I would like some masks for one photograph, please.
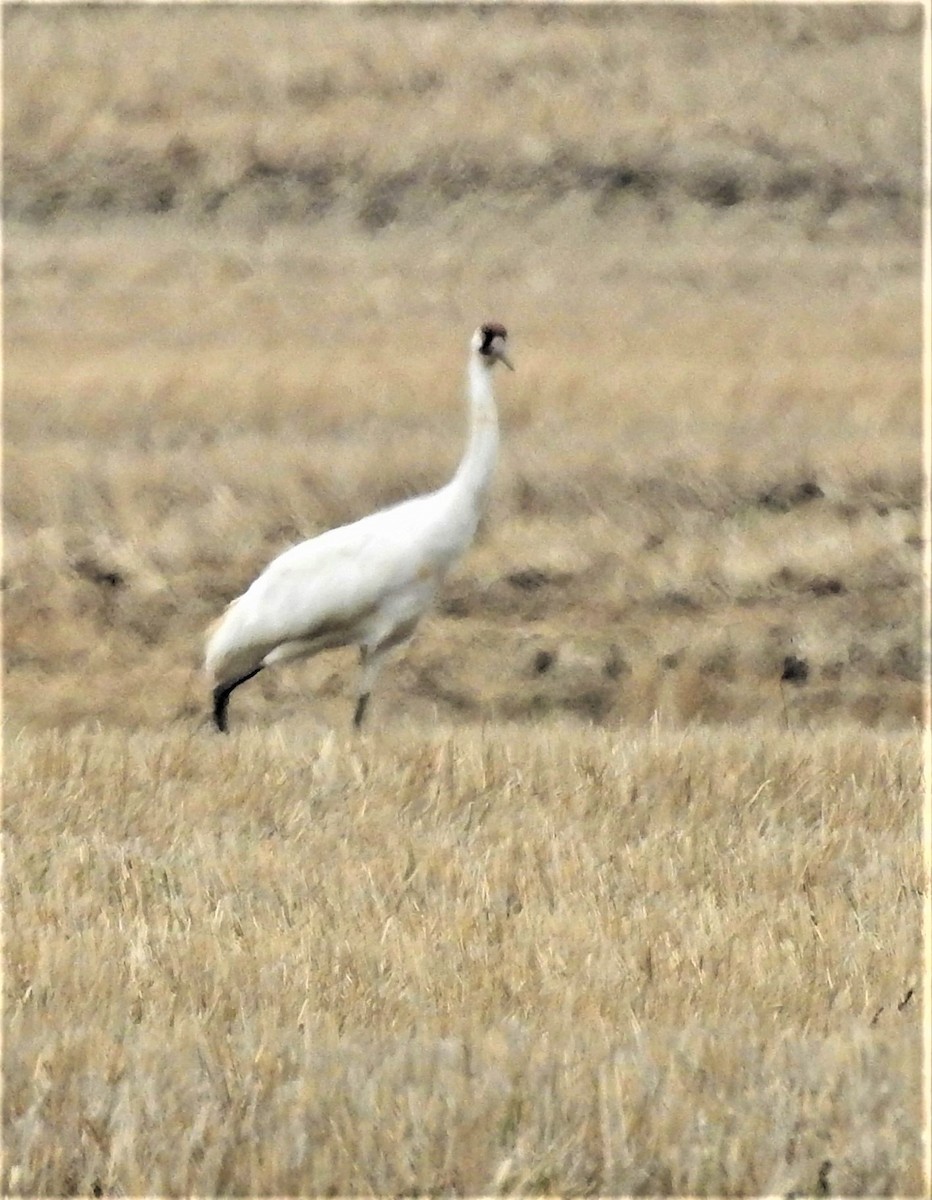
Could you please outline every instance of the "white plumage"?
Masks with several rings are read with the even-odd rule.
[[[213,713],[217,728],[225,731],[227,708],[232,691],[265,667],[339,646],[359,644],[362,666],[354,724],[361,725],[374,679],[386,651],[410,638],[420,617],[430,606],[445,574],[473,539],[497,454],[498,424],[490,371],[498,360],[513,370],[505,352],[507,333],[502,325],[488,322],[475,331],[469,348],[468,377],[471,421],[467,448],[452,480],[436,492],[417,497],[296,545],[278,556],[240,597],[233,601],[209,634],[205,665],[213,683]]]

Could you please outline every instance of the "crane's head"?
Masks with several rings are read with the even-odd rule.
[[[481,361],[490,368],[497,362],[501,362],[511,370],[515,370],[506,353],[507,332],[504,326],[495,322],[488,322],[480,326],[473,335],[472,348],[479,356]]]

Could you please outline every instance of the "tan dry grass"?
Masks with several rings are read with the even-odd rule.
[[[917,6],[377,13],[296,9],[5,9],[4,569],[6,766],[4,1191],[149,1192],[549,1191],[918,1193],[920,1187],[918,771],[920,532],[919,383],[919,26]],[[409,652],[383,675],[366,740],[347,742],[349,664],[336,654],[242,689],[227,743],[206,738],[198,663],[202,627],[285,544],[444,479],[461,448],[460,366],[471,327],[491,315],[508,321],[520,370],[501,384],[504,449],[487,527]],[[809,663],[805,685],[779,683],[787,653]]]
[[[850,202],[918,217],[920,6],[852,6],[814,16],[802,9],[655,12],[628,5],[594,14],[514,8],[491,17],[476,9],[364,13],[350,7],[183,11],[154,18],[143,10],[117,10],[90,20],[78,10],[49,18],[19,7],[6,15],[7,56],[16,81],[8,97],[7,155],[13,170],[7,189],[13,213],[40,219],[76,211],[178,211],[243,219],[313,219],[334,209],[352,209],[367,228],[379,228],[406,214],[425,216],[482,192],[512,217],[549,203],[581,186],[610,207],[626,189],[650,204],[671,188],[692,201],[724,203],[736,188],[741,197],[796,202],[830,213]],[[913,103],[878,106],[879,88]]]
[[[823,1161],[839,1194],[914,1194],[919,1188],[920,1005],[918,755],[913,739],[838,729],[799,741],[768,729],[617,737],[553,723],[546,730],[415,730],[356,741],[308,738],[302,722],[285,722],[274,737],[254,730],[231,740],[83,731],[25,736],[9,746],[7,768],[7,1189],[221,1194],[234,1189],[272,1193],[577,1190],[600,1193],[813,1191]]]

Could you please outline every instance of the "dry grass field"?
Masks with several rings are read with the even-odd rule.
[[[349,745],[336,733],[310,743],[294,718],[275,733],[251,728],[225,742],[196,734],[41,732],[9,750],[5,1091],[8,1194],[381,1194],[539,1192],[615,1194],[818,1194],[821,1175],[838,1195],[920,1194],[920,1038],[918,754],[912,736],[825,730],[799,741],[764,727],[611,733],[554,721],[518,729],[414,728]]]
[[[4,7],[4,1088],[3,1194],[301,1194],[526,1193],[916,1195],[923,1191],[921,914],[929,896],[921,844],[922,592],[920,7],[332,8],[256,7]],[[486,523],[411,646],[383,671],[363,737],[350,737],[354,655],[338,651],[247,684],[232,700],[230,738],[213,736],[199,667],[204,626],[289,543],[446,480],[464,444],[463,372],[468,335],[486,317],[507,323],[518,373],[497,379],[504,443]]]

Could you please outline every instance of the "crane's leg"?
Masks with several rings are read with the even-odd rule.
[[[359,729],[364,719],[373,683],[387,653],[410,639],[417,625],[418,617],[416,616],[398,624],[390,625],[382,630],[380,640],[360,645],[361,673],[353,722],[354,728]],[[379,638],[379,632],[374,635]]]
[[[373,683],[380,666],[384,654],[389,647],[385,645],[373,647],[363,645],[360,649],[361,673],[353,722],[354,728],[359,729],[362,725],[368,704]]]
[[[363,722],[369,699],[369,692],[358,695],[357,703],[354,712],[353,722],[354,728],[359,729]]]
[[[229,684],[218,685],[213,691],[213,716],[217,729],[222,732],[227,732],[227,710],[231,693],[241,684],[251,679],[263,668],[260,666]]]

